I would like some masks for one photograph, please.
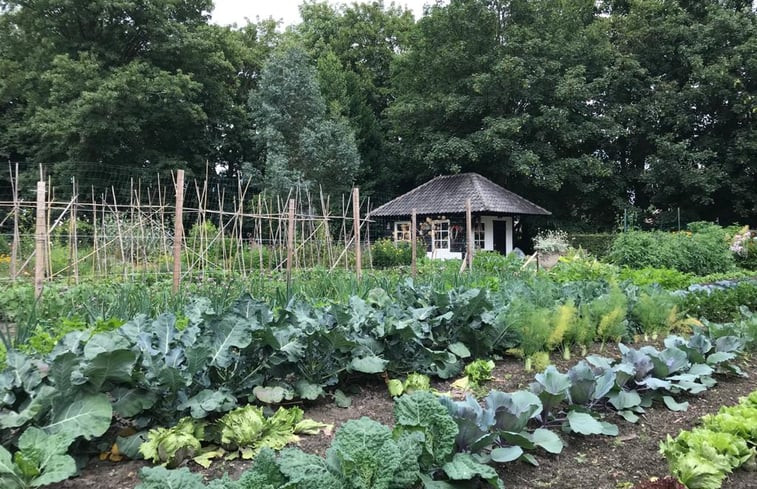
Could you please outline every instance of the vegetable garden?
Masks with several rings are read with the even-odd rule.
[[[665,268],[622,268],[573,251],[551,271],[538,271],[513,256],[477,255],[472,272],[458,273],[459,263],[424,262],[415,281],[401,268],[370,272],[359,282],[343,271],[298,270],[288,288],[275,274],[252,279],[205,278],[172,295],[167,282],[52,284],[43,300],[36,303],[32,284],[18,284],[2,290],[3,320],[14,325],[3,333],[5,367],[0,376],[0,479],[4,488],[22,489],[59,483],[59,487],[97,487],[113,476],[117,487],[164,488],[368,488],[543,487],[547,473],[559,487],[633,487],[670,474],[692,488],[749,487],[738,466],[753,466],[757,441],[752,352],[757,344],[757,284],[754,272],[733,267],[682,271]],[[694,428],[697,416],[706,414],[702,428]],[[623,460],[623,452],[633,453],[639,460]],[[720,404],[738,404],[717,414]],[[604,474],[606,460],[617,472]]]

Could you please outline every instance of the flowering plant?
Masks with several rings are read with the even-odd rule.
[[[539,232],[534,239],[534,249],[538,252],[548,254],[565,252],[569,247],[567,233],[559,230],[550,230]]]

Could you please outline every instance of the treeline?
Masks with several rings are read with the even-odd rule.
[[[268,20],[232,29],[209,24],[210,0],[38,0],[0,2],[0,158],[21,162],[29,180],[35,179],[41,162],[53,175],[78,176],[80,186],[108,184],[108,168],[128,169],[130,176],[149,178],[157,172],[181,166],[200,176],[209,168],[223,177],[252,176],[257,187],[280,192],[295,183],[338,193],[355,184],[382,201],[439,174],[474,170],[554,211],[556,220],[589,229],[612,229],[626,210],[662,226],[680,216],[684,222],[701,219],[748,223],[757,219],[757,18],[751,0],[453,0],[429,7],[426,16],[416,21],[410,12],[381,1],[336,7],[310,1],[301,5],[302,23],[285,29]]]

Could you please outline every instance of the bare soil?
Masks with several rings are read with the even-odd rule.
[[[658,451],[659,442],[668,435],[675,436],[682,430],[691,429],[703,415],[717,412],[721,406],[737,403],[739,398],[757,389],[757,359],[743,360],[742,368],[749,376],[745,378],[719,378],[715,387],[699,395],[684,399],[690,402],[687,412],[673,412],[660,405],[646,411],[637,424],[631,424],[618,417],[609,419],[619,425],[620,433],[618,437],[562,435],[566,446],[559,456],[540,451],[535,453],[540,467],[534,467],[524,463],[512,463],[501,466],[499,472],[508,489],[556,488],[563,489],[630,489],[641,483],[668,475],[667,463]],[[352,387],[359,392],[352,397],[352,405],[348,408],[340,408],[327,401],[319,402],[304,406],[306,417],[334,425],[336,429],[347,420],[367,416],[390,426],[393,422],[393,403],[381,379],[374,382]],[[107,487],[111,489],[133,489],[138,483],[138,470],[147,464],[142,461],[130,461],[114,463],[93,459],[84,469],[79,477],[51,486],[55,489],[87,489]],[[524,372],[521,360],[508,357],[498,362],[490,387],[505,391],[511,391],[524,388],[533,380],[533,373]],[[209,479],[220,477],[226,472],[234,479],[250,465],[247,461],[217,462],[207,471],[191,463],[187,466]],[[757,473],[738,470],[723,483],[723,489],[757,489]],[[332,435],[323,434],[303,438],[299,445],[305,451],[323,455],[330,444]],[[554,354],[551,361],[562,371],[579,360],[566,361]],[[433,386],[441,391],[449,391],[449,382],[438,382]],[[620,356],[616,348],[608,347],[602,354],[608,356]]]

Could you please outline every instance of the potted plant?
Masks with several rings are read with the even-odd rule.
[[[569,247],[567,235],[564,231],[556,230],[540,231],[534,239],[534,249],[538,254],[539,266],[548,269],[556,265],[560,257]]]

